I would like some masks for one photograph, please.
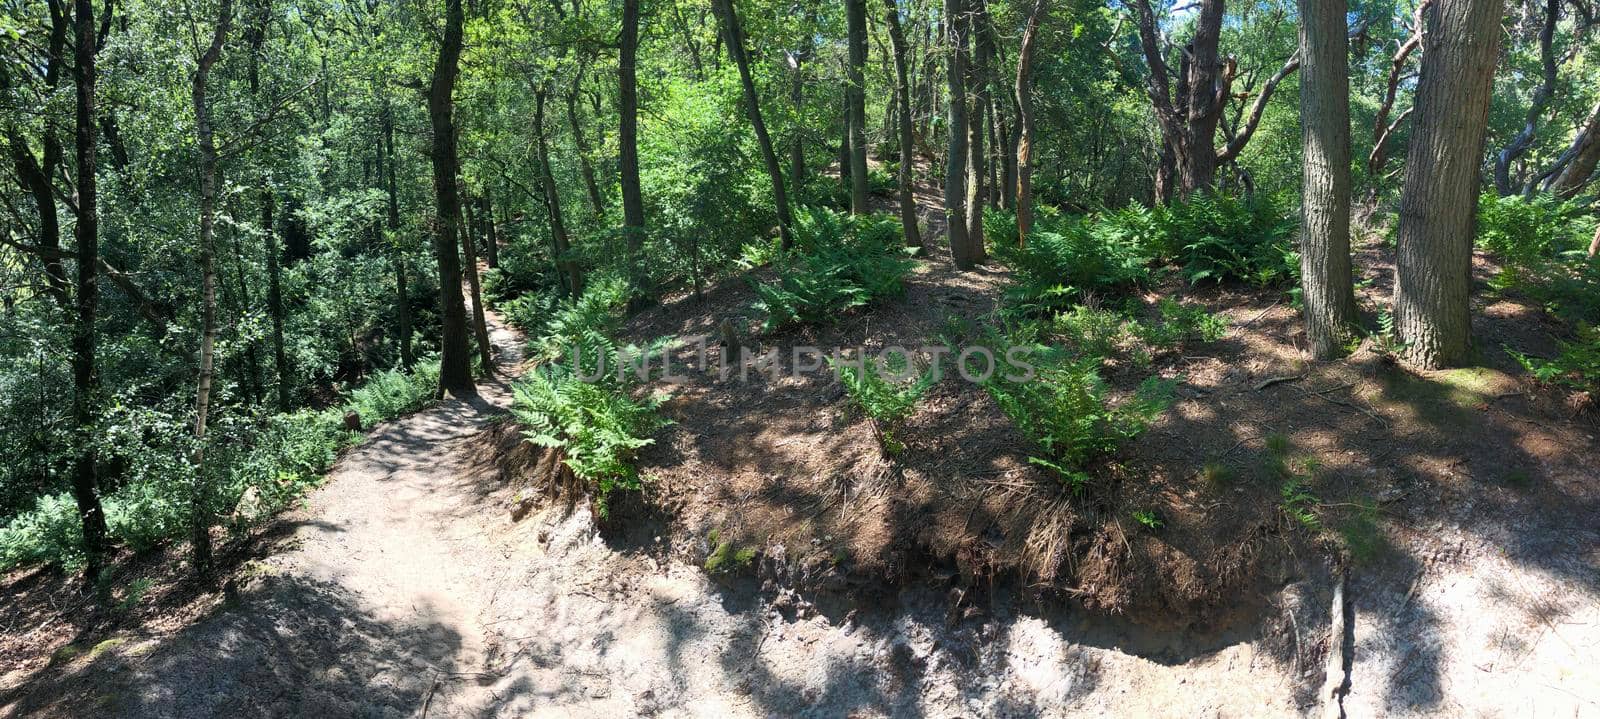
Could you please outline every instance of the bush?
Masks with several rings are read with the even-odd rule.
[[[1583,250],[1594,232],[1594,222],[1585,212],[1582,206],[1572,202],[1560,202],[1543,193],[1527,199],[1516,195],[1501,198],[1494,193],[1486,193],[1479,199],[1477,244],[1493,253],[1510,268],[1531,268],[1565,253]]]
[[[1174,382],[1152,377],[1146,380],[1131,399],[1113,406],[1107,398],[1106,386],[1098,371],[1100,362],[1098,358],[1075,359],[1059,349],[1034,346],[1030,361],[1035,365],[1036,377],[1018,382],[997,374],[983,384],[1007,417],[1034,442],[1043,456],[1029,457],[1030,462],[1053,469],[1072,487],[1080,490],[1089,480],[1083,469],[1088,461],[1115,450],[1119,443],[1140,434],[1170,406]],[[996,338],[995,355],[1002,356],[1014,345],[1006,338]]]
[[[437,362],[424,362],[417,365],[411,373],[396,369],[382,371],[370,377],[367,382],[352,392],[348,404],[349,410],[357,413],[364,428],[369,428],[382,421],[418,410],[434,398],[438,382],[439,368]]]
[[[653,396],[639,402],[628,394],[633,382],[628,375],[558,364],[540,366],[523,381],[514,385],[513,415],[522,424],[526,438],[536,444],[561,450],[563,463],[580,479],[594,485],[597,506],[604,517],[610,493],[619,489],[633,490],[642,487],[632,460],[637,450],[654,442],[649,435],[669,422],[655,413],[665,397]],[[590,332],[586,354],[596,357],[596,363],[618,368],[624,362],[617,347]]]
[[[1109,358],[1124,347],[1131,349],[1135,362],[1140,365],[1147,364],[1154,355],[1175,349],[1189,341],[1213,342],[1224,336],[1228,323],[1225,317],[1210,314],[1202,307],[1184,305],[1169,297],[1158,302],[1156,318],[1143,321],[1133,318],[1124,312],[1076,306],[1056,315],[1051,326],[1053,332],[1064,339],[1075,357]]]
[[[774,258],[775,283],[750,282],[759,298],[754,308],[767,315],[764,326],[767,331],[798,323],[819,323],[837,318],[841,313],[880,298],[903,293],[903,277],[915,264],[902,244],[898,222],[884,215],[853,217],[823,209],[805,208],[797,213],[793,229],[795,242],[794,251]]]
[[[1217,194],[1199,194],[1184,202],[1174,202],[1153,212],[1151,244],[1155,252],[1178,262],[1191,285],[1207,280],[1215,282],[1245,281],[1264,287],[1297,278],[1299,258],[1292,239],[1298,224],[1286,209],[1286,202],[1277,196],[1263,195],[1248,200]]]
[[[598,275],[591,278],[581,297],[574,299],[568,298],[554,304],[553,310],[548,313],[548,320],[538,325],[542,328],[533,344],[534,355],[537,359],[550,360],[557,359],[577,344],[590,332],[610,337],[620,329],[623,319],[623,311],[631,295],[631,289],[626,281],[615,275]],[[530,308],[524,307],[518,309],[519,316]]]
[[[911,372],[905,355],[894,354],[882,365],[871,357],[864,357],[860,363],[829,360],[850,398],[871,419],[881,445],[891,455],[898,453],[904,447],[893,435],[911,414],[919,401],[936,379],[936,368],[930,368],[919,376]]]
[[[71,494],[64,492],[37,497],[33,510],[20,514],[0,530],[0,570],[8,570],[16,567],[54,562],[69,571],[76,571],[83,563],[82,530],[75,502]]]
[[[1576,340],[1572,342],[1561,342],[1559,355],[1553,361],[1533,357],[1508,349],[1509,353],[1537,380],[1544,383],[1560,385],[1579,390],[1600,390],[1600,329],[1586,323],[1579,325]]]
[[[1150,266],[1153,259],[1141,237],[1124,224],[1099,215],[1041,220],[1030,234],[1026,247],[1016,247],[1015,218],[1007,214],[985,226],[1001,231],[1000,238],[1009,237],[1009,241],[995,244],[995,254],[1013,270],[1014,285],[1006,292],[1007,305],[1014,311],[1036,314],[1063,308],[1084,297],[1111,291],[1120,291],[1149,281],[1152,277]],[[1121,213],[1109,217],[1122,218]]]

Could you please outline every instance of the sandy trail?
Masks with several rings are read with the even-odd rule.
[[[1300,582],[1281,596],[1276,631],[1199,640],[1146,631],[1022,601],[1000,589],[982,611],[952,616],[949,588],[915,584],[882,604],[824,612],[781,589],[715,581],[698,567],[662,553],[612,545],[585,512],[549,506],[514,524],[506,515],[510,492],[483,464],[486,443],[474,438],[509,402],[509,387],[497,381],[472,402],[449,401],[380,428],[344,458],[304,508],[285,519],[290,535],[279,552],[250,569],[235,600],[174,635],[132,637],[64,669],[79,680],[54,682],[0,714],[58,714],[90,704],[103,715],[141,717],[851,716],[1299,716],[1318,712],[1328,611],[1326,582]],[[1502,641],[1488,670],[1474,643],[1480,632],[1501,637],[1513,627],[1462,627],[1458,618],[1488,602],[1461,580],[1474,572],[1471,559],[1442,555],[1402,603],[1403,581],[1356,581],[1356,654],[1349,705],[1354,715],[1460,713],[1506,708],[1495,687],[1554,687],[1524,706],[1536,716],[1589,716],[1595,713],[1592,656],[1598,641],[1594,593],[1584,586],[1568,592],[1556,618],[1528,619],[1514,648]],[[519,364],[521,339],[492,320],[503,377]],[[1407,639],[1413,630],[1437,633],[1423,642]]]

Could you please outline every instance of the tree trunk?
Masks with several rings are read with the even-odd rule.
[[[1563,199],[1569,199],[1577,195],[1591,179],[1600,160],[1600,103],[1597,103],[1567,152],[1562,157],[1567,161],[1550,185],[1550,191]]]
[[[579,161],[580,171],[584,181],[591,209],[596,218],[604,215],[604,202],[597,183],[594,169],[590,157],[590,149],[577,112],[577,97],[581,88],[583,72],[574,74],[573,84],[565,99],[568,122],[573,134]]]
[[[958,269],[969,270],[975,266],[976,258],[969,245],[965,207],[965,190],[968,132],[966,110],[966,22],[961,20],[967,11],[963,0],[944,0],[944,7],[948,86],[947,121],[948,142],[944,183],[944,206],[953,262]]]
[[[476,341],[481,372],[485,376],[492,376],[494,368],[493,349],[488,333],[482,296],[474,237],[471,232],[464,232],[461,237],[461,244],[464,260],[465,275],[470,296],[473,327]],[[469,214],[463,221],[463,214],[458,214],[457,221],[464,227],[470,227],[474,224]],[[469,213],[473,202],[469,199],[458,207],[458,213]]]
[[[77,450],[74,463],[73,492],[83,531],[86,581],[92,586],[99,582],[107,534],[106,521],[98,493],[96,432],[98,383],[96,368],[96,337],[98,248],[96,86],[96,44],[92,0],[75,0],[75,59],[73,70],[76,100],[75,111],[76,168],[78,215],[74,230],[77,258],[76,298],[77,320],[74,330],[72,367],[74,386],[73,411]]]
[[[1351,197],[1347,17],[1347,0],[1299,0],[1301,20],[1300,38],[1303,67],[1300,95],[1304,156],[1303,211],[1301,259],[1304,311],[1312,356],[1320,361],[1334,358],[1340,352],[1357,319],[1350,253],[1350,201]]]
[[[282,300],[280,259],[274,220],[274,198],[270,177],[263,176],[259,195],[260,211],[260,227],[264,234],[268,283],[268,308],[271,324],[271,336],[276,380],[274,384],[278,411],[287,413],[291,406],[291,387],[284,338],[284,313]],[[248,85],[252,100],[259,103],[260,99],[259,69],[267,26],[270,21],[269,4],[263,2],[256,4],[252,22],[245,30],[250,52],[247,70]],[[386,107],[384,119],[386,133],[393,132]]]
[[[199,195],[199,259],[202,275],[201,341],[195,409],[194,432],[195,447],[192,462],[194,488],[191,499],[191,537],[194,553],[194,569],[200,577],[209,575],[212,550],[210,534],[211,524],[210,488],[204,463],[209,411],[214,373],[215,346],[217,333],[214,231],[218,179],[216,164],[217,157],[208,106],[207,83],[211,69],[219,59],[232,19],[231,0],[222,0],[210,44],[199,59],[192,80],[192,95],[198,151]]]
[[[637,142],[637,89],[636,74],[639,16],[639,0],[623,0],[622,25],[620,36],[619,75],[619,116],[620,175],[624,221],[624,230],[628,251],[629,272],[638,284],[634,290],[642,294],[647,294],[641,256],[646,229],[639,170]]]
[[[900,22],[898,0],[885,0],[885,16],[891,40],[896,82],[895,91],[899,109],[897,115],[897,130],[899,149],[898,188],[901,222],[907,246],[924,250],[920,233],[913,189],[915,155],[906,42]]]
[[[987,194],[988,166],[985,139],[988,127],[987,114],[990,105],[989,72],[994,53],[994,47],[984,25],[987,20],[986,0],[970,0],[971,5],[967,16],[968,26],[974,49],[969,75],[970,81],[971,110],[968,115],[969,153],[966,201],[967,207],[967,240],[974,264],[980,264],[987,260],[983,224]]]
[[[386,175],[384,179],[387,197],[387,222],[393,254],[392,263],[395,274],[396,308],[402,366],[409,371],[415,364],[416,360],[413,347],[413,329],[410,307],[404,243],[400,236],[400,217],[398,203],[396,155],[394,146],[392,110],[386,103],[382,115],[383,149],[386,159],[385,165]]]
[[[792,245],[791,231],[792,219],[782,171],[760,110],[758,98],[750,70],[744,34],[732,0],[716,0],[716,6],[723,23],[729,54],[736,65],[741,79],[747,113],[752,125],[772,188],[778,217],[781,246],[786,249]]]
[[[447,0],[446,24],[428,95],[428,104],[432,133],[430,150],[436,206],[435,254],[438,268],[441,311],[441,346],[439,391],[442,396],[470,396],[476,394],[471,368],[466,309],[462,293],[462,273],[459,256],[457,219],[460,214],[457,180],[456,138],[453,117],[453,93],[462,46],[463,0]]]
[[[567,290],[574,299],[582,294],[584,280],[581,270],[569,255],[570,249],[569,239],[565,225],[559,190],[550,167],[548,147],[544,125],[545,89],[539,88],[535,92],[536,106],[534,121],[538,168],[551,229],[557,270]]]
[[[1047,9],[1047,0],[1035,0],[1021,40],[1015,89],[1019,118],[1020,138],[1017,144],[1016,159],[1017,178],[1015,208],[1020,247],[1025,246],[1028,234],[1031,230],[1033,206],[1031,185],[1032,173],[1032,148],[1035,132],[1032,95],[1032,68],[1039,28]]]
[[[864,71],[868,52],[867,38],[865,0],[845,0],[847,21],[848,65],[845,92],[846,103],[847,137],[849,149],[851,212],[858,215],[868,213],[868,189]]]
[[[1503,0],[1460,0],[1432,4],[1425,13],[1428,43],[1416,92],[1416,120],[1407,160],[1397,239],[1396,325],[1411,362],[1428,369],[1457,365],[1469,359],[1471,351],[1469,303],[1471,256],[1480,172]]]
[[[484,252],[486,264],[490,268],[499,268],[498,250],[499,238],[492,197],[490,189],[486,186],[481,201],[481,207],[480,222],[482,226],[482,236],[484,240]]]
[[[790,179],[789,186],[798,198],[802,198],[807,172],[805,153],[805,124],[796,121],[790,143]],[[789,96],[792,111],[798,116],[803,116],[805,107],[804,96],[804,64],[809,58],[809,48],[804,48],[790,55],[791,65]]]
[[[1511,173],[1511,165],[1533,147],[1537,132],[1538,123],[1555,91],[1558,77],[1556,60],[1553,47],[1553,40],[1563,0],[1546,0],[1545,15],[1539,38],[1542,78],[1540,86],[1536,89],[1524,119],[1524,127],[1495,157],[1494,180],[1497,193],[1503,198],[1519,191],[1520,180],[1514,182]]]

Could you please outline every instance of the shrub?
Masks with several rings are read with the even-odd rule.
[[[780,255],[772,262],[777,281],[768,284],[750,280],[759,299],[754,307],[767,316],[763,327],[768,331],[796,323],[818,323],[835,319],[842,313],[880,298],[903,293],[903,277],[915,264],[906,248],[902,247],[898,222],[881,214],[855,218],[823,209],[803,208],[796,215],[794,226],[795,251]]]
[[[1244,199],[1218,194],[1199,194],[1184,202],[1176,202],[1154,211],[1150,239],[1155,253],[1174,259],[1182,266],[1185,278],[1193,285],[1206,280],[1215,282],[1245,281],[1264,286],[1295,279],[1298,272],[1298,254],[1294,247],[1293,236],[1298,224],[1287,211],[1285,201],[1277,196],[1265,195]]]
[[[1113,406],[1106,396],[1106,386],[1098,371],[1099,358],[1073,359],[1061,350],[1034,346],[1030,359],[1036,370],[1035,378],[1015,382],[997,373],[983,385],[1014,425],[1029,436],[1045,456],[1028,458],[1034,463],[1056,470],[1064,480],[1080,489],[1088,480],[1082,470],[1088,461],[1115,450],[1119,443],[1140,434],[1170,406],[1174,382],[1152,377],[1145,381],[1131,399]],[[1012,346],[1005,338],[999,338],[998,357]]]
[[[1035,314],[1061,308],[1088,295],[1125,289],[1148,281],[1152,275],[1149,265],[1153,259],[1139,238],[1122,225],[1093,215],[1040,222],[1024,247],[1016,247],[1014,217],[995,221],[1010,229],[1011,242],[996,245],[995,254],[1013,270],[1014,285],[1006,292],[1007,303],[1013,311]]]
[[[592,331],[585,335],[586,354],[594,358],[595,365],[584,367],[549,363],[536,369],[525,380],[514,385],[513,414],[523,427],[525,436],[535,444],[560,450],[563,463],[580,479],[594,485],[597,506],[604,517],[610,493],[619,489],[633,490],[642,487],[632,460],[637,450],[654,442],[649,435],[669,422],[655,413],[665,398],[659,395],[636,401],[628,393],[634,381],[631,374],[595,371],[599,366],[620,367],[624,362],[621,350]],[[630,347],[629,351],[649,355],[648,351]]]
[[[32,510],[20,514],[0,530],[0,570],[8,570],[15,567],[46,563],[57,563],[70,572],[80,568],[83,560],[82,531],[74,499],[69,492],[38,496]]]
[[[535,358],[552,361],[567,352],[588,333],[597,333],[604,336],[614,335],[620,328],[623,320],[622,313],[630,297],[631,291],[627,281],[614,275],[598,275],[591,278],[582,295],[576,299],[568,298],[555,304],[533,345]]]
[[[438,362],[420,362],[411,373],[395,369],[380,372],[370,377],[367,382],[352,392],[348,404],[349,410],[357,413],[364,428],[369,428],[382,421],[418,410],[432,400],[437,387],[439,370]]]
[[[919,376],[909,370],[907,357],[895,353],[882,365],[871,357],[864,357],[860,363],[829,360],[850,398],[870,418],[881,445],[891,455],[898,453],[904,446],[893,436],[937,378],[936,368],[930,368]]]
[[[1594,230],[1594,224],[1581,205],[1571,202],[1560,202],[1543,193],[1527,199],[1516,195],[1501,198],[1494,193],[1486,193],[1479,199],[1477,244],[1493,253],[1510,268],[1529,268],[1565,253],[1584,249]]]
[[[1228,324],[1226,318],[1208,313],[1203,307],[1184,305],[1169,298],[1163,298],[1158,305],[1158,318],[1151,322],[1131,324],[1131,332],[1151,350],[1160,351],[1172,349],[1187,341],[1195,340],[1210,342],[1218,340],[1225,334]]]
[[[1576,340],[1572,342],[1561,342],[1559,355],[1554,359],[1549,360],[1533,357],[1511,350],[1507,350],[1534,378],[1543,383],[1560,385],[1579,390],[1591,390],[1600,389],[1600,329],[1585,323],[1579,325]]]

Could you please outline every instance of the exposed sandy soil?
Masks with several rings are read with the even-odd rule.
[[[1369,352],[1325,365],[1300,360],[1298,320],[1276,292],[1164,288],[1233,319],[1226,338],[1157,358],[1152,371],[1183,377],[1179,402],[1164,420],[1106,464],[1088,502],[1071,496],[1024,463],[1023,441],[979,390],[948,381],[936,387],[903,436],[909,448],[891,464],[828,381],[737,384],[691,374],[666,410],[677,421],[641,459],[652,481],[643,495],[618,502],[600,527],[579,498],[540,495],[527,479],[540,459],[499,422],[507,388],[487,384],[481,402],[447,402],[375,429],[304,506],[232,554],[239,562],[225,593],[163,580],[125,615],[91,612],[61,580],[39,571],[2,580],[0,716],[1295,716],[1321,712],[1328,647],[1348,643],[1348,716],[1596,716],[1600,705],[1600,471],[1594,414],[1572,411],[1563,397],[1525,383],[1498,346],[1547,353],[1553,329],[1533,307],[1484,295],[1475,313],[1485,368],[1447,373],[1412,374]],[[800,344],[921,344],[939,332],[946,312],[977,318],[992,308],[1002,273],[955,274],[934,259],[910,282],[907,299],[767,341]],[[633,337],[710,332],[725,315],[744,313],[749,293],[737,279],[712,288],[706,306],[686,297],[633,320]],[[1316,457],[1320,531],[1287,519],[1264,463],[1267,436],[1284,434],[1295,457]],[[749,566],[708,574],[711,532],[753,553]],[[1367,246],[1358,262],[1374,281],[1362,293],[1368,304],[1388,291],[1384,250]],[[1349,635],[1329,636],[1333,584],[1347,572]],[[521,341],[496,322],[504,376],[512,373]],[[1132,508],[1158,508],[1166,525],[1148,532],[1127,520]],[[1198,469],[1208,460],[1231,468],[1226,482],[1203,482]],[[1145,373],[1114,365],[1109,378],[1123,392]],[[161,565],[148,557],[124,566],[133,577]]]

